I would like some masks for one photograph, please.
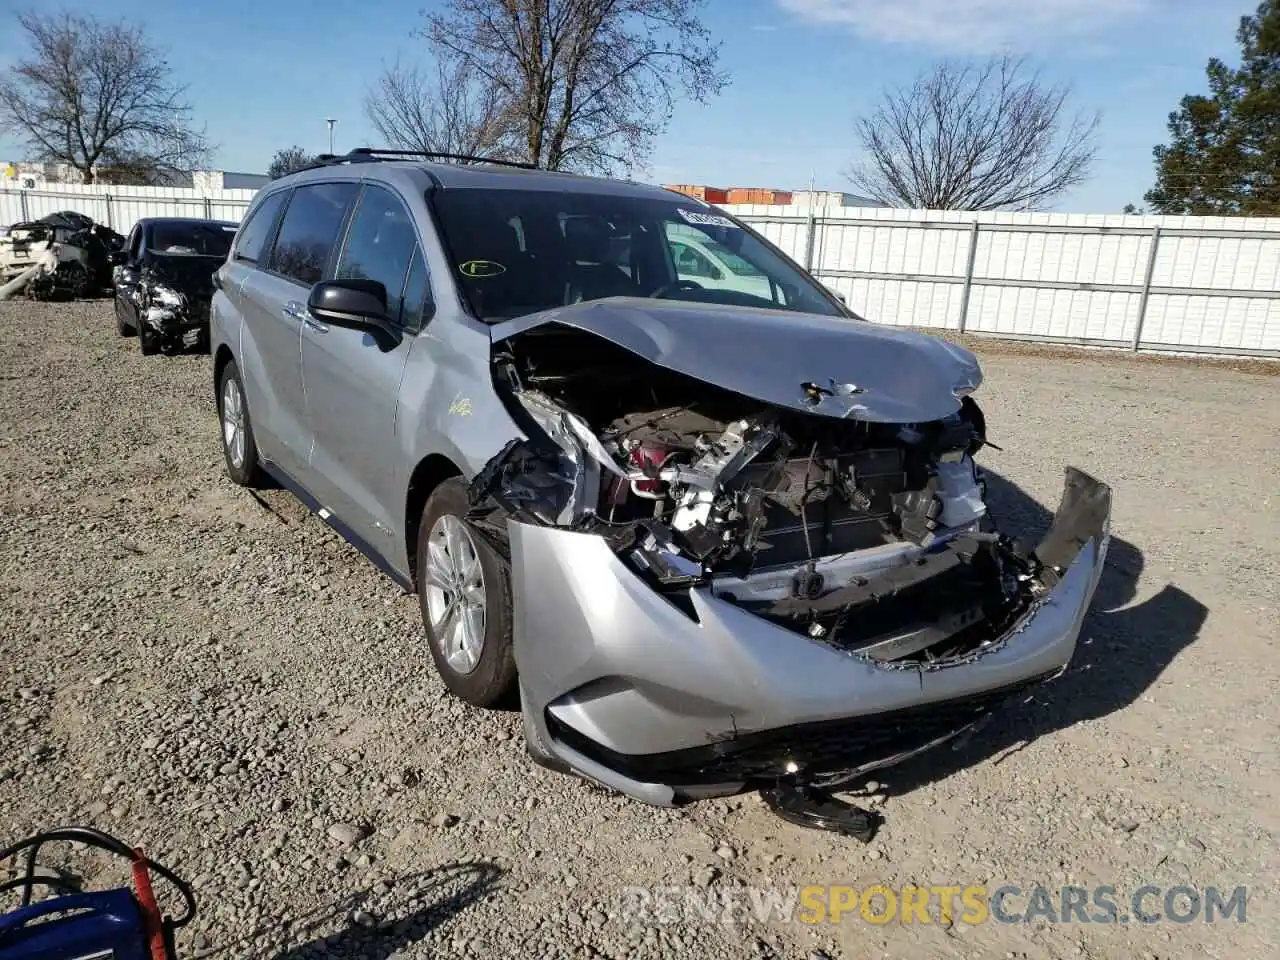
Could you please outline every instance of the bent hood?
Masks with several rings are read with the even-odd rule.
[[[637,298],[608,298],[532,314],[494,325],[490,335],[495,344],[536,328],[555,324],[594,334],[654,364],[771,404],[826,416],[892,423],[924,422],[944,418],[960,409],[960,397],[978,387],[983,376],[972,352],[938,338],[853,319],[774,310]]]

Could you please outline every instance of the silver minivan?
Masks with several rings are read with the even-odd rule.
[[[281,483],[421,602],[425,644],[449,690],[474,705],[519,703],[533,759],[662,806],[758,788],[782,816],[857,833],[827,803],[830,786],[944,742],[1068,664],[1105,560],[1111,490],[1081,471],[1068,468],[1062,502],[1046,539],[1027,551],[994,528],[977,459],[987,428],[974,396],[983,378],[971,352],[941,339],[867,323],[755,231],[716,207],[655,187],[484,163],[459,164],[359,150],[273,182],[256,197],[217,276],[211,323],[215,386],[228,474],[238,484]],[[747,283],[709,283],[695,247],[737,264]]]

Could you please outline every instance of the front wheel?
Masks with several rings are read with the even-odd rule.
[[[456,477],[441,484],[428,499],[419,526],[417,544],[418,595],[429,646],[435,665],[448,690],[466,702],[483,708],[504,705],[511,700],[516,688],[510,572],[508,562],[463,519],[469,508],[464,481]]]
[[[161,345],[160,334],[143,321],[138,322],[138,334],[141,355],[150,356],[157,354],[160,350]]]
[[[218,406],[222,440],[228,476],[235,484],[251,488],[263,485],[263,473],[260,465],[242,382],[234,361],[228,361],[219,378],[218,393]]]
[[[119,336],[124,337],[134,336],[137,332],[135,328],[125,323],[121,304],[117,301],[115,304],[116,328]]]

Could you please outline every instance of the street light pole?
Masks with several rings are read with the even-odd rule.
[[[334,126],[338,120],[326,117],[325,121],[328,127],[329,141],[329,153],[333,155],[334,149]]]

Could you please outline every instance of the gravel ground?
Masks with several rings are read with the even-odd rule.
[[[223,479],[207,357],[141,358],[135,341],[116,339],[107,303],[0,306],[0,840],[63,822],[89,822],[140,843],[195,882],[203,907],[179,941],[185,955],[232,957],[540,956],[545,957],[1275,957],[1280,694],[1274,656],[1280,570],[1280,380],[1204,365],[1139,363],[1114,355],[984,351],[986,408],[997,450],[984,454],[1002,521],[1032,534],[1047,523],[1068,461],[1114,483],[1116,535],[1106,576],[1071,672],[968,742],[863,786],[887,820],[871,846],[791,827],[771,817],[754,795],[670,812],[648,808],[535,767],[524,757],[516,714],[475,712],[444,695],[421,638],[416,605],[282,491],[253,496]],[[1116,886],[1121,906],[1140,885],[1249,888],[1247,922],[1126,924],[866,923],[853,913],[839,923],[631,919],[621,907],[622,887],[685,885],[731,897],[749,887],[882,884]],[[111,880],[98,861],[67,864],[98,884]]]

